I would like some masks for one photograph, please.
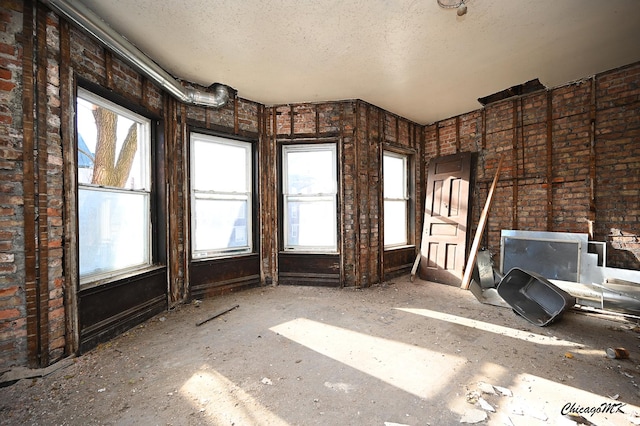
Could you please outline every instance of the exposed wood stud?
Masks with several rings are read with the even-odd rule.
[[[370,202],[371,196],[371,157],[370,153],[371,139],[371,133],[369,128],[370,118],[370,105],[366,104],[364,112],[364,130],[365,163],[366,167],[364,173],[367,181],[364,202],[366,213],[365,217],[367,221],[367,225],[368,231],[366,237],[367,256],[366,259],[366,286],[369,287],[372,281],[371,277],[373,269],[371,264],[372,260],[372,240],[371,233],[373,221],[371,213],[371,206]],[[397,120],[396,122],[396,131],[397,129]],[[378,138],[382,136],[379,133]]]
[[[36,174],[38,197],[37,205],[38,247],[38,278],[39,328],[39,365],[43,367],[49,365],[49,243],[48,210],[49,205],[47,173],[48,169],[48,126],[47,67],[48,63],[47,34],[47,16],[48,10],[42,3],[38,3],[36,11],[37,15],[37,75],[37,122],[36,126],[37,138],[37,170]]]
[[[512,187],[513,197],[512,220],[512,229],[518,229],[518,214],[519,178],[518,155],[517,145],[518,137],[518,111],[517,106],[518,104],[516,98],[512,103],[512,179],[513,183]]]
[[[177,113],[177,101],[172,97],[165,95],[165,122],[166,154],[167,179],[168,223],[168,241],[180,241],[180,218],[178,212],[180,212],[180,195],[177,189],[180,185],[179,169],[177,162],[183,160],[181,155],[176,156],[180,149],[180,140],[178,136]],[[184,289],[184,282],[180,277],[179,270],[182,262],[178,244],[167,244],[167,263],[169,282],[169,295],[168,306],[173,306],[181,302],[185,296]]]
[[[394,116],[395,122],[395,139],[396,143],[400,143],[399,124],[399,118],[396,116]],[[382,135],[384,136],[380,139],[382,140],[386,140],[386,135]]]
[[[519,108],[520,112],[519,117],[519,137],[521,153],[521,165],[522,175],[526,177],[525,160],[526,156],[525,152],[524,119],[524,110],[523,97],[519,97]]]
[[[552,98],[552,92],[550,89],[547,93],[547,101],[546,134],[546,174],[547,206],[546,231],[553,231],[553,121]]]
[[[440,157],[440,122],[438,122],[435,124],[436,136],[435,134],[436,142],[436,158],[439,157]]]
[[[384,267],[385,263],[384,254],[384,196],[383,192],[384,184],[384,173],[383,169],[384,155],[384,135],[378,134],[378,138],[377,142],[378,146],[378,172],[379,178],[378,183],[379,187],[378,196],[378,243],[378,266],[377,264],[379,282],[384,282],[385,278]],[[380,127],[380,120],[378,120],[378,127]],[[408,132],[409,137],[411,140],[411,136],[410,132]],[[412,142],[410,139],[409,144]],[[380,115],[378,112],[378,118]]]
[[[236,94],[233,99],[234,105],[234,134],[238,136],[239,130],[239,104],[237,94]]]
[[[39,367],[38,350],[39,350],[37,284],[36,276],[37,272],[36,243],[36,222],[35,185],[36,179],[34,167],[35,163],[34,150],[35,146],[34,99],[35,90],[34,73],[34,42],[33,32],[34,6],[32,0],[25,0],[23,8],[23,59],[22,63],[23,77],[22,109],[23,117],[23,174],[24,224],[25,266],[25,283],[27,319],[27,340],[28,360],[30,367]]]
[[[597,176],[596,172],[597,168],[596,143],[595,137],[597,113],[597,108],[596,77],[594,76],[591,81],[590,123],[589,135],[590,141],[589,177],[590,189],[590,196],[589,200],[590,214],[589,222],[590,238],[595,238],[594,232],[596,216],[596,181]]]
[[[113,74],[113,56],[110,50],[104,48],[104,62],[106,77],[106,87],[112,90],[114,89]]]
[[[182,287],[182,293],[185,299],[191,298],[191,274],[190,261],[191,241],[191,213],[190,180],[190,137],[187,120],[187,106],[183,103],[179,103],[179,117],[177,117],[176,127],[179,128],[182,142],[182,159],[183,169],[182,178],[183,200],[183,252],[181,257],[183,274]]]
[[[142,76],[141,77],[141,103],[144,107],[149,109],[148,94],[148,87],[149,81],[144,75]]]
[[[71,62],[70,33],[69,23],[65,20],[60,21],[60,51],[59,55],[60,71],[61,121],[61,139],[63,150],[63,156],[65,187],[64,191],[65,199],[63,216],[64,222],[64,281],[65,324],[66,330],[65,353],[70,354],[77,354],[79,346],[78,306],[77,302],[78,276],[77,233],[76,221],[72,219],[76,217],[77,207],[75,193],[77,185],[76,162],[76,156],[77,148],[74,133],[73,117],[71,111],[75,110],[74,101],[73,77],[69,66]]]
[[[295,127],[294,129],[295,123],[294,116],[295,114],[293,105],[290,105],[290,135],[288,136],[293,137],[295,134]]]
[[[355,281],[354,285],[357,287],[361,287],[360,262],[361,253],[360,246],[361,241],[360,234],[360,203],[358,198],[360,193],[359,176],[360,171],[359,162],[359,138],[358,129],[360,129],[359,103],[356,103],[355,108],[355,132],[352,136],[352,140],[354,152],[353,160],[354,174],[354,190],[353,194],[354,200],[354,221],[355,243],[354,271],[355,275]],[[342,117],[341,121],[344,121],[345,117]]]
[[[345,258],[346,254],[346,228],[345,224],[346,212],[344,207],[345,203],[345,191],[346,189],[344,184],[345,168],[347,164],[345,160],[344,146],[345,140],[345,111],[344,113],[345,107],[344,103],[340,103],[340,135],[338,139],[338,157],[340,160],[340,166],[338,169],[340,175],[339,178],[338,205],[340,206],[339,210],[341,211],[341,219],[339,222],[340,229],[339,242],[340,251],[339,260],[340,269],[339,273],[340,287],[344,287],[346,283],[346,262]],[[318,110],[316,104],[316,134],[319,135],[318,127],[319,121]]]
[[[271,225],[272,232],[277,232],[279,219],[278,214],[278,205],[277,201],[278,193],[278,167],[272,167],[270,190],[272,207],[270,210],[273,214]],[[273,117],[273,127],[272,132],[273,138],[269,151],[271,155],[268,157],[273,159],[273,164],[278,164],[277,129],[277,111],[274,107],[272,111]],[[278,256],[277,256],[279,244],[279,235],[272,235],[272,239],[271,262],[274,280],[274,284],[277,284],[278,278]]]
[[[456,153],[459,153],[461,150],[460,129],[460,116],[456,116],[455,124],[456,130]]]
[[[481,112],[482,122],[482,130],[481,143],[482,149],[486,149],[486,135],[487,137],[486,130],[486,126],[487,128],[486,121],[486,110],[484,107]]]
[[[320,120],[319,113],[318,104],[316,104],[314,105],[315,109],[315,133],[316,137],[319,137],[320,133]]]

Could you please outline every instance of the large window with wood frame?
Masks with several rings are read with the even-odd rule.
[[[336,144],[297,144],[295,145],[284,145],[282,149],[282,180],[284,224],[284,248],[291,251],[328,252],[333,253],[337,252],[337,175]]]
[[[236,254],[252,252],[252,230],[253,198],[252,147],[252,143],[215,136],[196,133],[191,133],[191,185],[192,259],[203,259]]]
[[[408,161],[408,156],[386,150],[383,154],[383,179],[384,183],[383,187],[384,207],[384,244],[385,248],[407,245],[409,241],[408,237],[409,229],[408,222],[410,209]]]
[[[152,263],[151,237],[151,125],[150,120],[79,87],[76,106],[78,210],[79,270],[81,284],[146,267]]]

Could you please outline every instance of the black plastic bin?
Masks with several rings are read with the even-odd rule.
[[[500,280],[497,289],[498,293],[513,309],[516,313],[535,325],[545,326],[560,318],[565,310],[574,306],[576,302],[575,298],[540,275],[529,271],[514,267]]]

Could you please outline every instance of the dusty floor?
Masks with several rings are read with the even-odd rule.
[[[410,283],[408,276],[365,290],[283,286],[259,288],[187,305],[160,315],[44,377],[24,380],[0,389],[0,424],[83,425],[409,425],[456,425],[462,422],[496,425],[542,425],[573,424],[562,412],[589,410],[582,416],[595,425],[624,425],[640,423],[640,334],[636,323],[568,311],[561,320],[547,327],[534,327],[508,309],[479,303],[469,291],[419,280]],[[606,358],[605,348],[618,345],[630,349],[630,359],[617,360]],[[202,325],[196,323],[237,304],[238,308]]]

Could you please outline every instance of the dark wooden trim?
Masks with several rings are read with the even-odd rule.
[[[340,254],[326,254],[294,253],[282,252],[278,254],[279,260],[279,283],[282,285],[304,285],[327,286],[339,287],[341,285],[340,278]]]
[[[410,272],[411,269],[415,260],[416,252],[416,246],[412,245],[403,247],[384,249],[384,272],[385,280],[402,274]]]
[[[140,103],[135,103],[130,99],[115,91],[95,83],[81,76],[77,75],[75,77],[77,81],[77,86],[85,89],[120,106],[140,115],[153,120],[163,120],[162,116],[157,114],[146,108]]]
[[[281,134],[277,135],[276,139],[278,143],[294,143],[315,142],[313,141],[319,142],[325,140],[329,141],[338,139],[341,135],[340,131],[336,132],[328,132],[323,134],[319,137],[312,133],[302,133],[295,135],[283,135]]]
[[[191,262],[190,267],[190,274],[191,280],[189,284],[191,298],[204,298],[245,288],[258,286],[261,282],[260,275],[260,256],[257,252],[250,254]]]
[[[127,330],[149,319],[155,315],[167,309],[166,285],[166,268],[157,268],[141,274],[134,275],[118,281],[80,290],[78,295],[81,308],[79,317],[80,329],[80,352],[86,352],[100,343],[109,340]]]

